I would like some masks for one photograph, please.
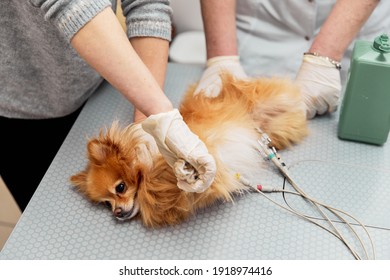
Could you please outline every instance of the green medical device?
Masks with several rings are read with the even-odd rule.
[[[374,39],[374,42],[360,40],[355,43],[353,51],[346,85],[343,100],[341,106],[338,127],[338,138],[343,139],[381,145],[387,141],[390,127],[390,41],[388,35],[384,34]]]

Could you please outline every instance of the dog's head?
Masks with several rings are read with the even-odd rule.
[[[140,124],[135,124],[124,128],[120,128],[118,122],[114,122],[112,126],[105,132],[101,131],[98,137],[89,140],[87,147],[88,163],[85,170],[71,177],[71,183],[75,186],[91,200],[95,202],[107,204],[111,209],[115,217],[120,220],[130,219],[136,216],[139,212],[140,208],[139,201],[137,196],[138,190],[143,182],[145,174],[152,168],[154,159],[159,156],[158,149],[153,138],[148,134],[143,131]]]

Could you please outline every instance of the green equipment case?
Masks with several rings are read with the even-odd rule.
[[[341,106],[338,127],[338,137],[342,139],[362,142],[379,145],[384,144],[387,140],[390,127],[390,43],[388,35],[383,34],[375,38],[373,42],[360,40],[356,41],[354,47],[346,85]]]

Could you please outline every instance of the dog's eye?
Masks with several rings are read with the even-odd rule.
[[[118,184],[115,189],[116,191],[116,193],[123,193],[125,189],[125,185],[122,181],[122,183]]]

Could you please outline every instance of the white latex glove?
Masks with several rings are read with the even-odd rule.
[[[328,112],[336,111],[339,100],[341,88],[340,73],[339,69],[327,59],[323,57],[305,54],[303,58],[303,61],[297,75],[296,80],[297,84],[300,86],[306,106],[306,114],[308,119],[314,118],[316,114],[322,115]]]
[[[183,190],[189,192],[203,192],[210,186],[214,179],[216,172],[216,164],[214,159],[209,153],[204,143],[200,140],[198,136],[191,132],[177,109],[168,112],[150,116],[142,122],[142,127],[145,131],[153,136],[161,153],[167,162],[173,169],[178,181],[178,187]]]
[[[140,139],[143,141],[139,141],[139,145],[137,153],[138,158],[143,164],[147,164],[151,169],[152,160],[151,159],[155,157],[155,156],[159,154],[159,150],[153,137],[148,133],[143,130],[141,123],[137,122],[139,123],[135,123],[131,124],[129,129],[132,131],[132,137]]]
[[[235,78],[240,79],[244,79],[248,77],[241,65],[238,56],[219,56],[212,58],[207,61],[207,67],[202,76],[195,90],[194,95],[196,95],[202,92],[208,97],[215,97],[219,95],[222,86],[222,82],[220,76],[221,72],[225,71],[231,73]]]

